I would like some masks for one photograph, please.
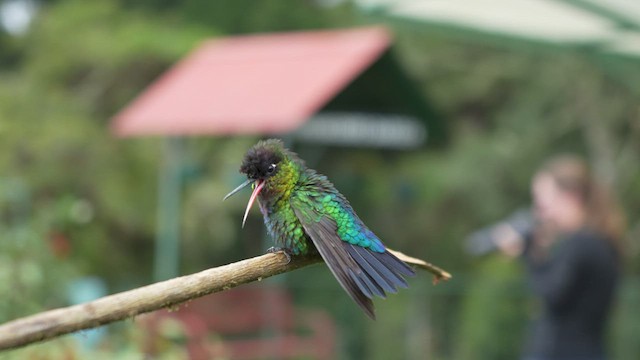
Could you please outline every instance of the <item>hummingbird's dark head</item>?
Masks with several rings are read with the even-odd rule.
[[[284,148],[282,141],[275,139],[271,139],[258,142],[245,155],[240,168],[240,172],[247,175],[247,180],[228,194],[225,199],[236,193],[245,187],[251,185],[253,189],[244,217],[243,224],[244,225],[248,212],[256,198],[261,194],[261,199],[268,201],[289,195],[297,182],[304,164],[295,154]]]
[[[251,148],[246,154],[240,168],[240,172],[246,174],[248,179],[255,180],[266,180],[276,174],[279,166],[285,157],[285,151],[282,141],[275,139],[268,139],[270,140],[261,141]]]

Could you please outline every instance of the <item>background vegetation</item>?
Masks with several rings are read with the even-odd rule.
[[[495,256],[475,260],[463,251],[463,240],[469,232],[499,219],[529,202],[528,185],[532,172],[548,156],[565,150],[585,154],[617,194],[629,217],[628,256],[624,282],[609,342],[617,359],[640,358],[640,344],[634,339],[640,319],[634,305],[640,300],[638,237],[640,233],[640,110],[638,101],[640,73],[636,65],[584,51],[508,47],[451,35],[431,33],[397,25],[395,53],[413,79],[443,115],[450,135],[445,146],[389,155],[368,150],[334,149],[315,159],[312,165],[333,179],[365,221],[392,246],[441,265],[456,275],[450,283],[432,287],[424,276],[411,280],[411,289],[380,303],[379,320],[373,325],[353,308],[322,266],[291,273],[283,279],[299,306],[328,309],[339,325],[340,353],[343,358],[389,359],[394,358],[471,359],[516,359],[527,321],[535,306],[528,297],[517,264]],[[61,0],[43,1],[28,33],[18,36],[0,32],[0,230],[0,322],[68,303],[67,287],[78,278],[97,275],[114,292],[150,283],[157,200],[157,175],[162,153],[160,138],[118,140],[109,131],[109,119],[158,75],[205,38],[232,34],[351,26],[371,23],[346,2],[318,1],[284,1]],[[242,197],[224,204],[219,199],[238,182],[237,167],[242,155],[256,138],[200,138],[187,140],[188,160],[184,165],[185,191],[182,213],[182,273],[188,273],[261,253],[262,221],[254,213],[244,231],[239,231]],[[130,356],[138,350],[134,323],[114,325],[94,356]],[[74,354],[80,351],[69,338],[10,353],[18,357],[30,354]],[[305,144],[294,144],[304,157]]]

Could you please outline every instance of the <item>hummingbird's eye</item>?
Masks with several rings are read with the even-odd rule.
[[[267,168],[267,172],[270,174],[273,174],[274,173],[276,168],[276,164],[272,164]]]

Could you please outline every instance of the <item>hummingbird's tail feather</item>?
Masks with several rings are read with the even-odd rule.
[[[391,269],[395,270],[398,273],[407,276],[415,276],[415,271],[408,264],[401,260],[389,251],[385,251],[384,253],[375,253],[376,258],[385,264]]]
[[[364,267],[361,265],[354,259],[356,262],[354,265],[355,270],[351,271],[352,276],[357,283],[361,283],[364,282],[371,291],[370,291],[368,295],[366,290],[361,288],[369,298],[373,298],[373,294],[383,298],[386,298],[386,292],[395,292],[393,286],[369,265],[365,263]]]
[[[398,288],[407,288],[408,285],[403,276],[412,276],[415,274],[413,270],[394,256],[386,252],[380,253],[355,245],[344,243],[347,250],[356,262],[366,274],[370,278],[387,292],[396,293]]]
[[[372,283],[369,287],[370,279],[362,276],[363,272],[354,260],[342,246],[339,246],[341,241],[335,244],[338,246],[326,246],[321,242],[316,241],[316,239],[325,239],[335,237],[335,222],[325,220],[319,222],[313,227],[305,226],[305,229],[313,240],[316,247],[330,270],[341,286],[356,303],[370,318],[375,320],[374,306],[372,300],[373,294],[383,291],[377,288]]]
[[[348,243],[344,245],[351,256],[362,270],[362,276],[367,278],[383,289],[383,294],[378,296],[385,298],[386,296],[385,292],[396,293],[397,291],[395,283],[404,281],[396,277],[385,267],[368,254],[368,250],[361,247],[352,245]]]
[[[350,269],[349,268],[348,272],[351,277],[366,297],[371,299],[375,296],[385,297],[385,293],[384,290],[367,276],[362,276],[362,272],[359,276],[354,270]]]

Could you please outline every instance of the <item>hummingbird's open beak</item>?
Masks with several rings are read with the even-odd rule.
[[[245,213],[243,218],[242,227],[244,227],[248,213],[258,195],[264,186],[264,180],[256,180],[248,179],[224,197],[223,201],[235,194],[249,185],[255,185],[247,206]]]
[[[264,180],[256,180],[254,184],[255,186],[251,195],[245,211],[244,217],[243,218],[242,227],[244,227],[249,211],[258,195],[264,186],[265,182]]]
[[[223,200],[224,201],[244,188],[249,185],[253,183],[256,180],[247,179],[247,180],[233,190],[224,197]]]

